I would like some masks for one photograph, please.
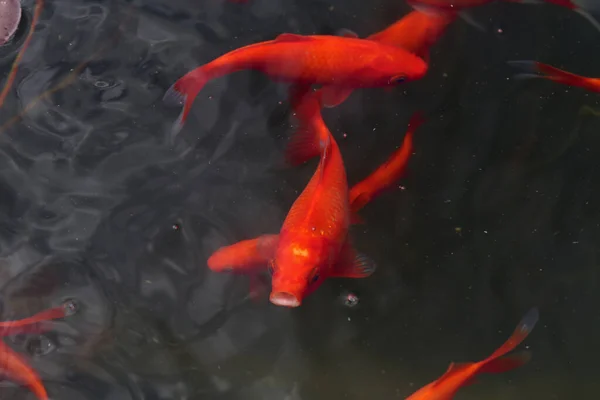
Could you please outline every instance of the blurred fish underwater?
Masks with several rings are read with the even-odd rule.
[[[594,306],[600,299],[596,245],[600,239],[599,101],[600,5],[588,0],[509,1],[465,0],[327,1],[209,0],[0,0],[0,299],[2,342],[0,399],[124,400],[129,399],[453,399],[554,399],[593,398],[600,394],[596,362],[600,324]],[[279,260],[274,253],[291,209],[307,235],[335,228],[335,242],[297,240],[287,247],[288,281],[301,286],[301,304],[269,296]],[[186,81],[199,91],[164,97],[182,76],[235,57],[207,82]],[[216,267],[207,261],[220,250],[241,244],[246,247]],[[365,279],[329,279],[358,260]],[[320,103],[308,113],[299,105],[314,94]],[[503,355],[526,338],[527,353]],[[263,248],[246,241],[266,235],[271,241]],[[292,208],[303,191],[313,193],[300,207]],[[479,372],[503,372],[467,384]],[[326,185],[335,165],[336,188]],[[363,257],[346,257],[349,244]],[[177,124],[187,99],[185,124]],[[333,142],[340,156],[332,161]]]

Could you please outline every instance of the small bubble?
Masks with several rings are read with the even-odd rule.
[[[64,301],[62,306],[65,314],[65,316],[71,316],[75,314],[78,311],[79,307],[76,301],[72,299],[68,299]]]
[[[107,82],[103,81],[97,81],[93,84],[98,88],[105,88],[109,86],[109,84]]]
[[[345,306],[351,308],[356,306],[359,302],[359,296],[354,293],[350,292],[342,294],[342,299]]]

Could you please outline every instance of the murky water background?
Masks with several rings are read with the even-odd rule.
[[[241,45],[270,39],[282,32],[329,34],[346,27],[364,36],[383,28],[410,11],[402,1],[253,1],[245,6],[218,0],[48,1],[13,88],[0,114],[3,127],[0,137],[0,288],[3,319],[20,318],[74,297],[82,305],[78,315],[53,323],[49,333],[8,338],[7,343],[30,360],[54,399],[287,399],[401,399],[443,373],[450,362],[483,359],[508,337],[525,311],[537,304],[541,321],[525,343],[534,352],[531,364],[510,373],[486,377],[458,394],[460,399],[561,399],[592,398],[600,393],[598,361],[600,327],[597,250],[600,237],[600,119],[579,113],[584,105],[600,109],[596,95],[543,81],[515,82],[506,60],[536,59],[586,75],[600,75],[600,35],[579,16],[557,7],[497,4],[477,9],[472,15],[489,30],[481,33],[459,19],[434,48],[428,77],[391,91],[357,90],[344,105],[323,113],[339,142],[352,184],[363,178],[401,142],[410,114],[422,108],[428,120],[415,137],[415,151],[403,189],[386,193],[363,211],[367,224],[351,231],[357,247],[378,262],[378,272],[366,280],[329,280],[297,310],[249,301],[247,278],[209,272],[205,260],[218,247],[265,233],[277,232],[286,212],[313,172],[314,163],[300,168],[286,168],[281,152],[290,132],[286,88],[255,72],[240,72],[209,84],[195,103],[189,122],[174,142],[169,129],[180,110],[165,108],[160,100],[167,87],[187,71]],[[4,380],[0,387],[1,399],[33,399],[33,393]],[[0,50],[0,67],[4,77],[19,47],[22,30],[14,43]],[[349,309],[340,299],[346,292],[358,293],[360,304]],[[25,17],[30,18],[33,0],[23,1]],[[36,100],[37,95],[58,85],[60,89]]]

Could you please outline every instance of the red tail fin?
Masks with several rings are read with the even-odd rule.
[[[580,87],[594,91],[600,91],[597,85],[591,84],[591,79],[562,70],[547,64],[531,60],[521,60],[519,61],[509,61],[508,64],[514,67],[521,69],[523,73],[516,75],[515,78],[543,78],[567,85]]]
[[[523,365],[528,362],[531,358],[531,353],[527,351],[517,353],[497,358],[496,358],[483,365],[479,370],[480,373],[501,373],[509,371],[519,367]]]
[[[499,348],[482,363],[486,363],[494,359],[502,356],[513,350],[517,346],[527,337],[534,327],[540,317],[537,308],[533,308],[526,314],[517,326],[510,338]]]
[[[298,165],[303,163],[314,157],[321,155],[326,148],[329,140],[329,133],[321,116],[321,93],[312,91],[306,86],[295,86],[290,89],[290,101],[300,123],[300,128],[293,135],[288,144],[286,151],[286,157],[289,163],[293,165]]]
[[[208,80],[207,74],[205,72],[203,67],[199,67],[189,72],[175,82],[167,91],[163,97],[163,101],[169,105],[179,105],[183,104],[183,108],[182,112],[173,126],[172,131],[173,137],[181,130],[187,119],[193,103],[199,92],[204,86]]]

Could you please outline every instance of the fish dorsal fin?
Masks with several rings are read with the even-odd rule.
[[[346,28],[342,28],[336,32],[336,36],[340,36],[341,37],[358,39],[359,38],[358,34],[351,30]]]
[[[284,33],[279,35],[275,38],[276,43],[277,42],[297,42],[315,40],[309,37],[296,34],[288,33]]]
[[[453,376],[463,371],[467,368],[471,366],[473,363],[451,363],[448,368],[446,372],[439,378],[436,381],[433,386],[434,387],[440,384],[448,379]]]

